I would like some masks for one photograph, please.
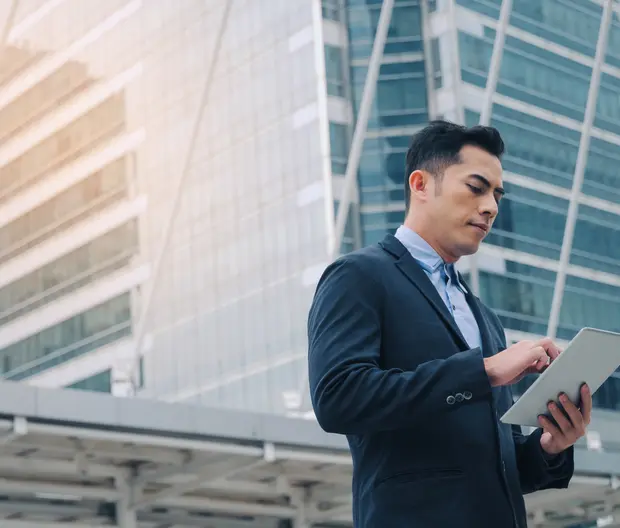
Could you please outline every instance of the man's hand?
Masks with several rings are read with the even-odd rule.
[[[511,346],[505,350],[488,358],[484,358],[485,369],[492,386],[512,385],[522,379],[525,375],[544,371],[553,360],[560,354],[561,350],[548,337],[537,341],[521,341]]]
[[[592,406],[592,397],[588,386],[584,384],[581,388],[580,394],[581,400],[579,409],[564,393],[559,396],[560,406],[555,402],[549,402],[548,408],[557,425],[557,426],[548,418],[544,416],[539,416],[539,422],[543,430],[540,440],[541,446],[549,455],[556,455],[573,445],[577,440],[585,435],[586,429],[590,422]]]

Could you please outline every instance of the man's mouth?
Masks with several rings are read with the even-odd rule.
[[[489,228],[488,224],[482,223],[471,223],[469,224],[481,231],[483,234],[487,234],[489,230]]]

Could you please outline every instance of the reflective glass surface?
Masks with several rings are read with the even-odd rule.
[[[111,0],[87,2],[76,0],[50,3],[41,16],[39,0],[20,0],[6,51],[0,60],[0,102],[8,82],[17,79],[24,87],[10,106],[0,105],[0,139],[42,131],[25,150],[12,142],[15,155],[0,163],[0,207],[19,194],[41,189],[76,173],[56,171],[95,166],[93,161],[113,139],[119,152],[126,137],[140,137],[128,152],[91,171],[0,226],[0,264],[49,243],[89,222],[102,222],[106,212],[138,202],[146,204],[138,218],[131,217],[132,233],[117,225],[76,248],[62,252],[0,288],[0,324],[18,324],[22,315],[64,299],[114,273],[142,269],[149,278],[115,298],[106,300],[47,328],[33,327],[31,335],[0,350],[4,377],[22,379],[132,334],[152,280],[156,282],[145,336],[144,396],[174,398],[270,412],[284,412],[283,390],[297,390],[305,364],[305,320],[316,273],[327,257],[326,204],[322,194],[325,181],[321,134],[329,135],[329,123],[318,119],[319,80],[314,35],[319,33],[311,1],[234,2],[218,49],[216,40],[222,21],[224,2]],[[320,46],[326,54],[329,81],[323,90],[340,96],[346,64],[338,53]],[[184,177],[179,204],[157,276],[153,275],[180,178]],[[322,4],[324,17],[339,20],[338,2],[326,0]],[[49,60],[58,66],[26,88],[26,84]],[[227,386],[234,385],[237,393],[231,397]],[[82,389],[91,382],[75,380]]]
[[[543,2],[514,1],[510,22],[512,27],[527,33],[512,30],[506,39],[497,90],[505,98],[493,106],[491,123],[502,133],[507,149],[503,160],[507,192],[494,227],[485,242],[503,249],[503,256],[480,257],[481,297],[495,309],[507,329],[538,335],[546,335],[556,277],[556,269],[564,239],[571,190],[576,169],[584,115],[602,11],[597,3],[572,0],[551,0]],[[584,325],[620,332],[620,286],[617,281],[620,271],[620,188],[617,167],[620,160],[620,74],[611,67],[620,65],[620,24],[616,12],[612,21],[605,68],[601,77],[592,135],[590,139],[569,262],[569,268],[559,321],[558,337],[569,341]],[[463,82],[481,88],[485,87],[495,33],[483,20],[476,36],[461,30],[458,35]],[[620,376],[610,378],[595,396],[595,406],[611,409],[620,408],[620,380]],[[497,19],[501,2],[497,0],[458,0],[459,5]],[[468,125],[478,124],[480,116],[471,107],[464,112]],[[532,380],[523,380],[516,392],[524,391]],[[566,49],[563,57],[557,45]]]
[[[70,389],[82,390],[107,393],[110,393],[112,389],[112,372],[110,368],[101,372],[80,380],[66,387]]]
[[[370,244],[382,239],[386,231],[393,231],[402,221],[404,210],[404,159],[412,133],[428,121],[427,93],[419,1],[396,0],[389,29],[374,99],[368,123],[368,134],[361,155],[358,176],[360,191],[362,245]],[[368,69],[368,62],[382,2],[366,0],[348,0],[347,7],[349,36],[352,56],[351,77],[354,113],[359,111]],[[435,81],[440,82],[440,70],[436,70]]]

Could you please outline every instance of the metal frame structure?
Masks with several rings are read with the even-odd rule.
[[[596,49],[581,135],[578,152],[561,250],[559,263],[553,295],[547,333],[549,337],[555,338],[558,328],[567,272],[571,254],[581,192],[588,158],[591,134],[597,106],[602,66],[605,61],[614,6],[614,0],[605,0]]]
[[[0,525],[4,528],[219,528],[309,528],[351,526],[351,459],[344,437],[326,434],[312,421],[152,401],[69,390],[42,389],[6,381],[0,385]],[[567,526],[620,513],[620,480],[611,468],[620,468],[620,415],[596,411],[593,421],[591,438],[576,445],[576,474],[568,490],[554,490],[525,496],[532,527],[545,528]]]
[[[348,157],[342,192],[340,197],[338,211],[335,224],[335,234],[329,257],[332,260],[337,257],[340,251],[352,199],[352,195],[356,185],[358,171],[372,105],[374,101],[381,63],[383,56],[394,5],[394,0],[383,0],[374,40],[360,105],[356,120]]]
[[[333,260],[339,255],[353,197],[357,182],[357,175],[371,111],[375,96],[377,83],[391,19],[395,0],[384,0],[382,4],[380,14],[374,39],[360,105],[351,142],[344,179],[335,222],[334,236],[329,251],[329,261]],[[300,385],[299,398],[299,410],[303,412],[309,409],[308,378],[304,376]]]

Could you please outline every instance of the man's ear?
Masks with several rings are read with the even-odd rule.
[[[429,180],[431,176],[427,171],[419,170],[414,170],[409,176],[408,180],[410,192],[412,197],[416,196],[417,200],[425,201],[427,199],[429,190]]]

